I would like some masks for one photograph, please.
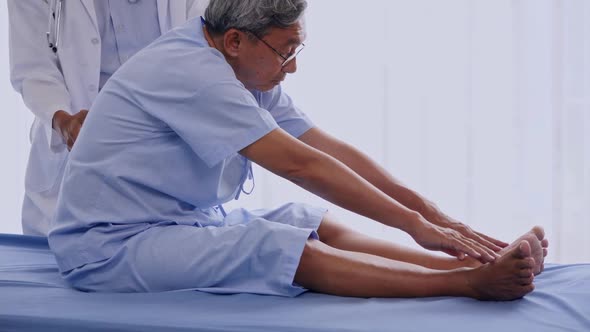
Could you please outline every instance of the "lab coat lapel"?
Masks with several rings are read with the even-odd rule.
[[[98,26],[95,8],[94,4],[94,0],[80,0],[82,3],[86,11],[89,16],[96,31],[97,33],[98,31]]]
[[[170,25],[168,12],[169,12],[170,1],[168,0],[157,0],[158,19],[161,33],[163,34],[170,29]]]
[[[171,22],[169,28],[176,27],[182,25],[187,19],[187,0],[169,0],[169,10]]]

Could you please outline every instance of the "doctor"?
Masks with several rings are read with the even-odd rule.
[[[46,236],[53,215],[66,161],[89,109],[101,88],[113,73],[133,55],[168,30],[203,12],[208,0],[58,0],[34,1],[8,0],[9,22],[10,68],[12,85],[21,95],[26,106],[34,113],[35,117],[30,133],[31,147],[25,179],[25,196],[22,209],[22,225],[24,234]]]

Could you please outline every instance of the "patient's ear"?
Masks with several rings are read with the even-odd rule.
[[[247,38],[244,33],[236,29],[229,29],[224,35],[223,41],[226,54],[232,57],[237,57],[240,51],[240,49],[243,45],[244,38]]]

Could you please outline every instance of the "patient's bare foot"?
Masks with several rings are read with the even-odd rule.
[[[531,256],[535,261],[534,274],[537,275],[543,271],[544,267],[544,259],[548,253],[548,240],[544,238],[545,234],[543,228],[535,225],[531,230],[520,237],[507,247],[502,249],[498,254],[502,255],[510,251],[519,244],[522,240],[526,240],[529,244],[531,248]],[[474,268],[480,267],[482,263],[475,259],[468,256],[464,261],[461,262],[462,266]]]
[[[532,253],[530,244],[526,239],[521,241],[506,248],[502,256],[493,263],[484,264],[478,268],[469,271],[468,283],[474,291],[472,297],[482,300],[514,300],[522,297],[534,289],[533,281],[534,279],[533,270],[535,267],[535,261],[531,256]]]
[[[544,238],[545,234],[543,228],[539,226],[534,226],[531,230],[520,237],[510,245],[499,252],[500,256],[507,252],[511,251],[514,247],[519,245],[521,241],[525,240],[529,243],[531,250],[531,256],[535,261],[535,265],[533,271],[534,274],[537,275],[543,271],[544,265],[544,258],[547,254],[548,243],[547,239]]]

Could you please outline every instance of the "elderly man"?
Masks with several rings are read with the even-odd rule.
[[[295,296],[309,289],[337,295],[404,297],[444,295],[467,296],[482,299],[515,299],[533,290],[534,274],[541,272],[546,244],[542,229],[536,228],[509,246],[451,220],[417,194],[404,187],[362,153],[319,130],[295,105],[279,84],[296,69],[296,56],[302,49],[305,35],[301,22],[306,0],[211,0],[204,19],[192,21],[157,40],[130,60],[109,80],[98,97],[73,150],[58,203],[57,218],[48,238],[64,277],[74,287],[90,291],[140,292],[192,289],[216,293],[249,293]],[[227,215],[220,205],[239,195],[250,172],[251,161],[340,206],[384,224],[404,230],[426,249],[446,251],[457,258],[444,258],[373,239],[340,225],[322,208],[290,203],[273,210],[235,210]]]

